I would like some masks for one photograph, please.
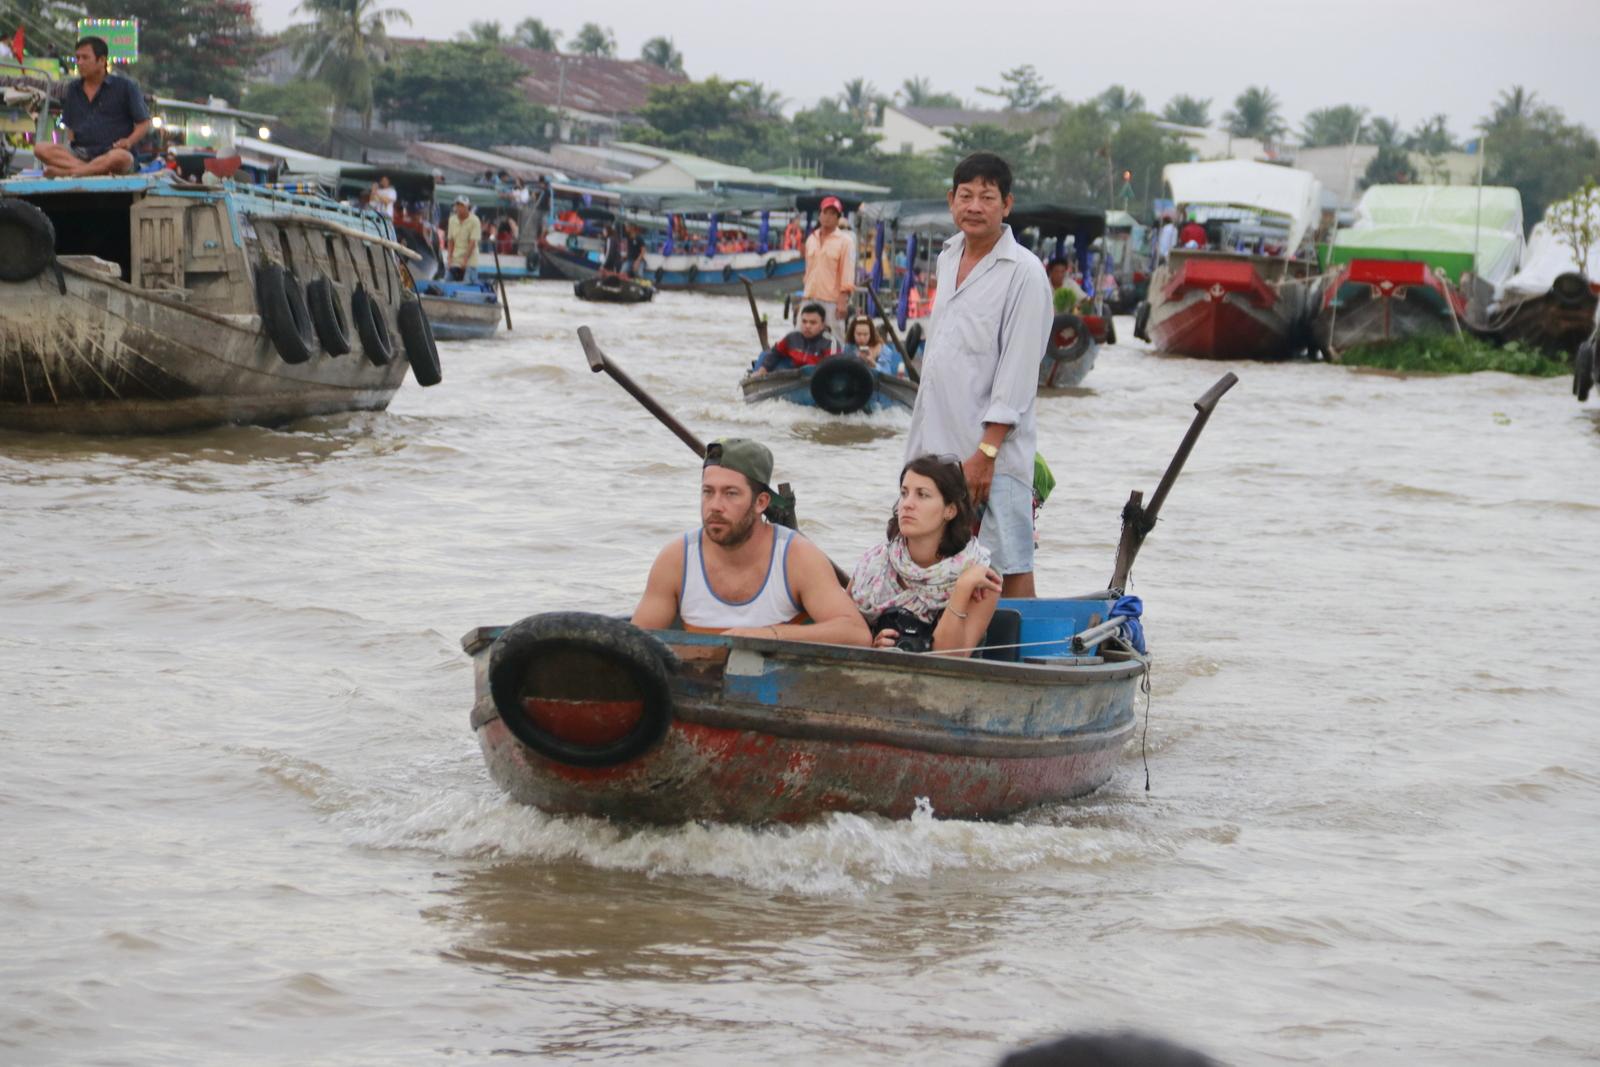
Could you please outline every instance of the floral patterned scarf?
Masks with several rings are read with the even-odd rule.
[[[869,548],[857,564],[850,585],[850,593],[858,609],[871,621],[890,609],[903,608],[927,622],[946,607],[957,579],[970,565],[989,566],[990,554],[974,536],[960,552],[926,567],[918,565],[911,557],[904,537],[896,537]]]

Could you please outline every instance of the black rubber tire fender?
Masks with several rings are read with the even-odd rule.
[[[1561,305],[1569,307],[1579,307],[1590,298],[1589,280],[1580,272],[1568,271],[1557,276],[1552,283],[1550,292]]]
[[[510,732],[527,747],[548,759],[573,766],[604,767],[632,760],[654,748],[664,738],[672,718],[673,707],[668,674],[677,667],[675,657],[657,638],[623,620],[584,612],[552,612],[527,617],[503,631],[489,651],[488,682],[493,703]],[[584,675],[597,685],[613,684],[620,674],[628,677],[643,706],[638,722],[625,736],[602,746],[587,746],[554,736],[531,719],[525,705],[530,672],[541,656],[568,650],[581,651],[602,659],[615,669]]]
[[[663,266],[658,265],[654,270],[652,274],[652,278],[655,284],[659,286],[663,281],[665,270]]]
[[[1595,339],[1592,338],[1579,346],[1574,359],[1574,378],[1573,391],[1578,401],[1583,402],[1587,400],[1595,381],[1595,364],[1597,348]]]
[[[837,354],[826,358],[819,363],[810,383],[810,392],[818,407],[831,414],[849,414],[865,409],[870,402],[876,387],[875,373],[860,358],[851,355]]]
[[[1079,316],[1069,313],[1055,315],[1052,322],[1046,354],[1048,358],[1058,363],[1075,361],[1080,358],[1089,350],[1092,340],[1086,327]],[[1069,330],[1073,331],[1070,338],[1062,345],[1062,334]]]
[[[699,269],[697,264],[690,264],[686,271],[687,281],[690,284],[694,284],[698,281],[699,275]]]
[[[1142,301],[1136,307],[1134,313],[1134,324],[1133,333],[1134,337],[1148,343],[1150,339],[1147,332],[1148,321],[1151,309],[1148,301]]]
[[[257,296],[264,330],[282,360],[291,365],[304,364],[314,354],[317,340],[301,285],[293,273],[281,265],[267,262],[257,268]]]
[[[921,322],[914,322],[909,328],[904,338],[905,350],[903,354],[906,359],[912,359],[916,357],[923,346],[923,328]]]
[[[1115,323],[1115,317],[1108,308],[1106,316],[1106,343],[1114,346],[1117,342],[1117,337]]]
[[[721,272],[722,280],[726,283],[731,283],[736,279],[737,274],[732,264],[725,264]]]
[[[55,257],[55,231],[49,216],[34,204],[15,198],[0,199],[0,281],[17,283],[30,280],[43,272]]]
[[[372,363],[380,366],[389,364],[393,357],[393,346],[381,304],[371,296],[362,284],[358,284],[351,297],[351,316],[355,324],[365,357]]]
[[[349,353],[352,349],[350,330],[337,289],[327,276],[321,274],[306,285],[306,301],[316,333],[324,351],[335,357]]]
[[[777,273],[778,265],[775,258],[769,258],[765,261],[763,269],[766,278],[772,278]]]
[[[397,315],[398,328],[403,348],[415,378],[419,385],[426,387],[437,385],[442,379],[441,366],[436,342],[425,310],[418,300],[407,299],[402,302]]]

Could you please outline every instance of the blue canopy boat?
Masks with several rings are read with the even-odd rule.
[[[431,280],[417,283],[417,293],[427,313],[436,337],[443,340],[465,340],[486,338],[494,335],[502,316],[499,296],[493,284],[487,281],[457,282]]]
[[[777,399],[809,407],[816,407],[830,414],[848,414],[879,411],[898,406],[908,410],[913,409],[918,386],[913,382],[875,369],[853,355],[840,354],[828,357],[817,364],[786,370],[778,370],[762,376],[746,376],[741,383],[744,400],[751,403]]]

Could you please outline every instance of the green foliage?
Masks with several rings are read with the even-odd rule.
[[[462,42],[443,42],[406,50],[380,72],[373,92],[377,105],[387,113],[399,115],[422,126],[435,136],[447,136],[452,142],[485,149],[497,143],[545,143],[544,128],[551,119],[550,112],[527,101],[517,83],[526,71],[496,46]]]
[[[904,80],[900,91],[896,94],[907,107],[946,108],[960,109],[965,106],[959,97],[952,93],[934,91],[929,78],[917,76]]]
[[[1359,139],[1359,143],[1386,147],[1401,147],[1404,139],[1402,131],[1397,119],[1379,117],[1371,120],[1362,128]]]
[[[1540,377],[1554,377],[1569,374],[1570,369],[1564,360],[1546,357],[1538,351],[1514,342],[1501,347],[1471,335],[1439,334],[1413,337],[1381,344],[1358,346],[1342,354],[1339,361],[1345,364],[1406,372],[1442,374],[1466,374],[1491,371]]]
[[[550,29],[541,19],[530,17],[518,22],[513,35],[513,43],[536,51],[557,52],[559,39],[562,35],[561,31]]]
[[[1419,123],[1414,131],[1406,140],[1406,145],[1409,149],[1433,156],[1439,156],[1457,149],[1456,137],[1448,130],[1448,117],[1441,113]]]
[[[1123,184],[1123,172],[1131,172],[1130,183],[1133,188],[1159,188],[1159,176],[1165,164],[1187,160],[1191,152],[1182,139],[1159,128],[1152,116],[1141,114],[1129,116],[1115,123],[1095,100],[1065,107],[1052,132],[1049,145],[1039,153],[1040,174],[1031,181],[1045,196],[1077,203],[1112,205]]]
[[[1531,223],[1542,218],[1548,206],[1582,186],[1586,179],[1600,175],[1600,142],[1583,126],[1567,122],[1560,109],[1535,104],[1536,97],[1517,86],[1501,95],[1491,115],[1481,124],[1486,136],[1486,184],[1513,185],[1521,194],[1525,219]]]
[[[145,91],[201,102],[212,96],[238,100],[250,69],[267,47],[256,27],[254,5],[246,0],[126,0],[115,8],[116,17],[138,18],[146,29],[140,36],[140,59],[131,73]]]
[[[616,53],[616,40],[614,32],[608,27],[603,27],[592,21],[583,24],[571,43],[571,50],[574,54],[608,58],[614,57]]]
[[[950,172],[961,159],[975,152],[984,151],[993,153],[1005,159],[1013,171],[1015,191],[1018,195],[1032,184],[1033,170],[1032,133],[1026,130],[1012,130],[992,124],[975,124],[955,127],[949,135],[949,144],[940,151],[939,155],[943,171]]]
[[[676,48],[671,38],[657,36],[649,39],[642,45],[640,57],[643,61],[666,70],[682,74],[684,70],[682,53]]]
[[[1233,108],[1224,114],[1223,119],[1227,129],[1233,136],[1253,138],[1266,142],[1272,142],[1287,132],[1287,127],[1281,116],[1281,105],[1277,97],[1268,88],[1261,86],[1251,86],[1237,96]]]
[[[1035,68],[1030,64],[1025,64],[1001,73],[1001,89],[992,89],[979,87],[977,92],[1004,99],[1009,110],[1029,111],[1054,102],[1059,98],[1051,95],[1052,87],[1044,83]]]
[[[1393,145],[1382,145],[1364,170],[1360,184],[1362,189],[1379,184],[1398,184],[1413,183],[1418,179],[1409,155],[1404,149]]]
[[[1131,91],[1120,85],[1112,85],[1095,98],[1095,102],[1111,117],[1119,118],[1140,113],[1145,110],[1145,100],[1141,93]]]
[[[330,127],[331,90],[321,82],[301,80],[278,86],[267,83],[254,83],[247,87],[241,105],[242,109],[278,116],[272,128],[274,140],[299,150],[321,153],[327,149]]]
[[[1302,124],[1302,144],[1306,147],[1313,147],[1350,144],[1358,139],[1365,116],[1365,109],[1346,104],[1317,109],[1308,113]]]
[[[310,16],[312,21],[291,26],[286,35],[300,60],[302,72],[316,77],[331,88],[336,109],[350,109],[362,114],[363,128],[370,128],[374,103],[373,79],[387,52],[387,25],[394,22],[410,23],[410,15],[398,8],[379,8],[376,0],[302,0],[295,10]]]
[[[662,147],[702,155],[730,163],[750,165],[749,160],[770,158],[770,147],[784,124],[779,119],[751,108],[748,83],[711,77],[703,81],[654,86],[638,115],[648,126],[638,134],[640,140]]]
[[[1594,249],[1600,242],[1600,189],[1594,177],[1589,177],[1579,190],[1569,197],[1552,205],[1545,214],[1545,221],[1574,251],[1577,262],[1586,274],[1588,262]]]
[[[878,91],[874,85],[863,78],[857,77],[845,83],[843,91],[837,101],[842,110],[850,116],[860,130],[874,124],[882,105],[887,100]]]
[[[1163,109],[1162,117],[1167,121],[1183,125],[1205,128],[1210,125],[1210,107],[1212,102],[1210,98],[1200,99],[1181,93],[1168,102]]]
[[[469,24],[468,30],[457,35],[457,40],[482,44],[493,44],[510,43],[506,38],[500,22],[496,21],[474,21]]]

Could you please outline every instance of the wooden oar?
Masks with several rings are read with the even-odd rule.
[[[511,314],[498,253],[497,240],[492,246],[498,286],[504,311],[504,315],[508,331],[512,330]]]
[[[1135,558],[1145,538],[1154,527],[1160,510],[1165,500],[1219,399],[1238,382],[1237,376],[1230,371],[1220,379],[1194,404],[1197,414],[1158,484],[1148,507],[1142,506],[1143,494],[1136,490],[1131,493],[1122,513],[1123,522],[1113,575],[1107,589],[1119,597],[1123,594]]]
[[[589,326],[579,326],[578,336],[592,373],[605,372],[703,460],[706,454],[706,446],[697,436],[679,421],[624,371],[610,360],[596,342]],[[798,523],[794,508],[794,497],[789,483],[780,483],[766,512],[768,520],[797,530]],[[842,586],[848,587],[850,575],[830,560],[836,576]]]
[[[902,354],[903,364],[906,368],[908,379],[914,384],[920,384],[920,374],[893,325],[882,302],[874,291],[868,287],[867,292],[872,303],[878,312],[887,337]]]
[[[764,353],[770,349],[767,322],[760,314],[750,281],[741,275],[740,279],[746,290],[750,308],[754,321],[762,352]]]

